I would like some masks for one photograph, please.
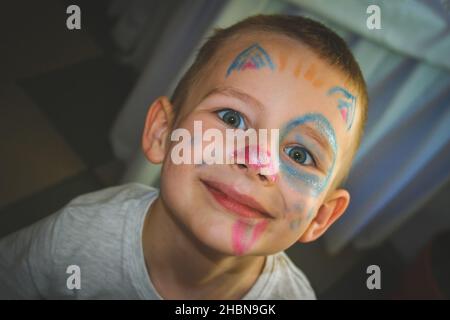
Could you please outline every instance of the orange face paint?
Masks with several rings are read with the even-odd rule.
[[[299,61],[295,68],[293,74],[294,72],[294,75],[297,79],[299,76],[301,71],[302,63],[300,62]]]
[[[314,63],[310,65],[304,76],[305,79],[311,82],[312,82],[317,73],[317,67]]]
[[[325,81],[322,79],[317,79],[312,82],[314,83],[312,83],[315,88],[319,88],[323,86]]]
[[[287,58],[285,54],[286,53],[280,52],[279,53],[279,71],[283,71],[286,65]]]

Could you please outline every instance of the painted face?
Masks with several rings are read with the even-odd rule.
[[[226,136],[226,130],[277,130],[278,135],[268,137],[277,141],[276,150],[262,152],[269,160],[267,166],[276,170],[263,173],[259,163],[207,163],[203,161],[190,164],[175,164],[170,155],[180,141],[172,141],[169,153],[164,162],[161,180],[162,197],[170,210],[200,241],[221,252],[234,255],[269,254],[286,249],[300,237],[313,219],[340,167],[342,156],[349,148],[356,110],[356,96],[339,72],[334,70],[303,45],[292,40],[278,36],[249,37],[244,35],[217,54],[213,72],[209,72],[199,87],[194,89],[179,116],[176,128],[181,128],[191,135],[185,142],[192,148],[193,161],[195,151],[204,151],[217,138],[196,136],[194,132],[200,122],[203,130],[214,129]],[[243,152],[245,161],[250,160],[249,147],[232,152],[223,142],[220,146],[224,158]]]

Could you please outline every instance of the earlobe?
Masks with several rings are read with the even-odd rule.
[[[173,117],[174,113],[172,105],[167,97],[163,96],[156,99],[149,108],[146,118],[142,139],[142,149],[147,159],[154,164],[160,164],[164,159],[166,152],[169,133],[173,123]]]
[[[299,239],[299,242],[310,242],[315,240],[325,233],[326,230],[344,213],[348,206],[350,201],[350,195],[348,191],[344,189],[336,189],[332,193],[319,208],[315,216],[308,227]]]

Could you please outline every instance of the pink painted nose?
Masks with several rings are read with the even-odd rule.
[[[248,168],[267,178],[269,181],[274,182],[277,180],[277,176],[272,158],[269,150],[262,149],[259,145],[255,145],[251,146],[247,145],[246,147],[240,150],[235,150],[233,154],[234,159],[235,163],[244,165]]]

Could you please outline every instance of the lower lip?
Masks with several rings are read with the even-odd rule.
[[[212,195],[216,201],[226,209],[240,216],[245,218],[256,219],[268,219],[267,215],[264,214],[243,204],[238,202],[232,198],[228,197],[227,195],[220,191],[216,189],[211,187],[205,183],[204,184],[208,190]]]

